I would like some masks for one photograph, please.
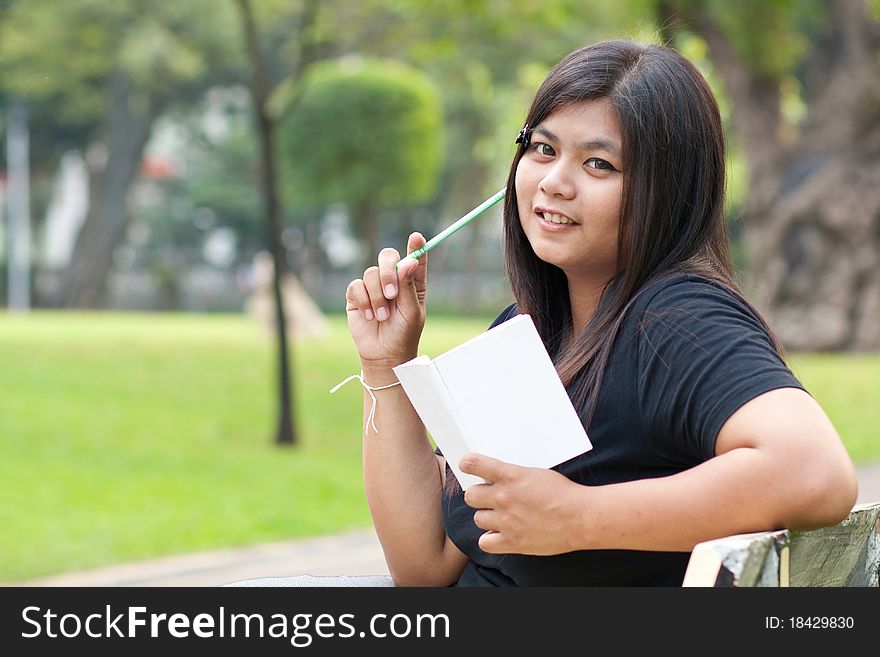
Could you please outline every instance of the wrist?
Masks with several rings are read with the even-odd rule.
[[[416,357],[415,355],[412,356],[373,359],[360,358],[361,366],[363,372],[372,371],[381,373],[391,371],[392,368],[409,361]]]
[[[371,360],[367,361],[362,359],[361,364],[362,375],[365,382],[370,386],[374,387],[396,383],[398,379],[392,368],[411,359],[391,359],[379,361]]]
[[[597,527],[597,520],[600,515],[595,507],[598,503],[600,495],[595,495],[600,487],[575,484],[576,488],[572,489],[573,514],[568,525],[574,530],[570,537],[572,550],[584,550],[599,549],[596,541]]]

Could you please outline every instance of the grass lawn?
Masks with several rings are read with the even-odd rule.
[[[357,358],[342,317],[332,317],[329,335],[294,345],[293,356],[300,447],[290,449],[274,446],[273,341],[248,317],[227,315],[83,314],[35,313],[27,317],[0,316],[0,577],[7,582],[48,574],[167,554],[320,534],[370,525],[360,473],[361,388],[355,381],[331,396],[327,390],[357,369]],[[880,404],[880,356],[802,356],[793,358],[796,373],[827,410],[857,462],[880,458]],[[422,350],[433,356],[484,330],[491,319],[430,318]]]
[[[342,317],[332,318],[329,335],[293,346],[295,401],[302,446],[282,449],[274,445],[274,341],[245,316],[194,315],[34,313],[28,317],[0,316],[0,582],[160,555],[326,533],[370,524],[360,471],[362,388],[354,381],[331,396],[328,389],[359,368],[356,354]],[[473,320],[431,319],[423,347],[434,355],[484,330],[492,318]]]
[[[789,359],[792,370],[810,393],[823,407],[843,439],[852,459],[858,464],[880,459],[880,354],[794,354]]]

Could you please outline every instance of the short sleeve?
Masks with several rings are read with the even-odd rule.
[[[659,450],[668,451],[685,461],[701,462],[714,456],[717,434],[730,416],[748,401],[770,390],[787,387],[803,388],[775,349],[772,339],[760,320],[749,306],[731,292],[709,281],[687,279],[664,287],[652,297],[639,318],[638,357],[638,402],[643,428]]]

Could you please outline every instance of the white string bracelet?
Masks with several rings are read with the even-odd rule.
[[[380,387],[371,387],[364,381],[363,374],[363,370],[359,374],[355,374],[350,376],[329,390],[331,394],[335,392],[344,385],[354,379],[358,379],[370,396],[372,400],[372,404],[370,412],[367,419],[368,425],[372,425],[373,429],[378,435],[378,430],[374,422],[377,404],[377,399],[373,392],[393,387],[401,384],[400,381]],[[365,427],[364,434],[367,435],[367,427]]]

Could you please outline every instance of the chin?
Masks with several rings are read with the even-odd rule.
[[[548,264],[558,267],[564,271],[566,268],[566,263],[564,258],[560,258],[558,254],[551,254],[543,253],[539,251],[535,251],[536,256],[542,261]]]

